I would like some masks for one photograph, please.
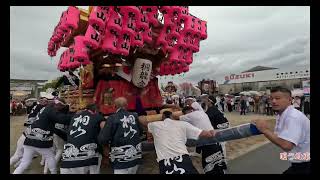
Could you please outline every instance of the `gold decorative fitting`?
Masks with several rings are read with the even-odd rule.
[[[103,64],[102,67],[107,68],[111,67],[111,65],[109,64]]]

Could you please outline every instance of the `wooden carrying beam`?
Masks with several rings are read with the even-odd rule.
[[[161,114],[149,115],[146,116],[146,120],[149,122],[160,121],[162,118],[162,112]],[[173,118],[175,119],[179,119],[180,116],[183,115],[182,111],[177,111],[173,112]]]

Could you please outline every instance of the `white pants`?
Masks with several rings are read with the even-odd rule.
[[[14,167],[16,167],[21,163],[21,159],[23,155],[23,148],[24,142],[26,138],[25,135],[22,134],[19,139],[18,138],[16,150],[14,154],[10,159],[10,166],[14,164],[15,164]],[[44,165],[44,158],[42,155],[42,159],[40,163],[42,165]]]
[[[225,158],[225,162],[227,166],[227,160],[226,147],[226,143],[228,142],[222,142],[219,144],[221,144],[223,152]],[[226,171],[225,170],[225,172],[226,172]]]
[[[64,140],[55,134],[53,136],[53,143],[55,150],[55,156],[56,162],[57,164],[60,160],[62,155],[65,142]],[[45,161],[44,174],[47,174],[48,172],[48,163],[49,162]]]
[[[23,145],[26,137],[22,134],[19,139],[18,138],[16,150],[14,154],[10,159],[10,166],[14,164],[15,163],[16,163],[22,158],[24,150],[23,149]]]
[[[130,168],[124,169],[114,169],[114,174],[136,174],[138,169],[139,165],[137,165],[135,166]]]
[[[38,153],[42,155],[48,163],[49,171],[50,169],[51,174],[56,174],[57,172],[56,164],[55,155],[52,149],[53,148],[39,148],[31,146],[24,145],[23,147],[24,151],[23,156],[19,165],[15,170],[13,173],[14,174],[22,174],[29,166],[32,162],[33,157],[35,153]]]
[[[99,174],[99,172],[97,172],[97,165],[91,165],[93,166],[89,166],[74,168],[60,168],[60,173],[63,174],[88,174],[89,171],[89,174]]]
[[[89,171],[89,174],[100,174],[100,169],[102,157],[103,156],[99,154],[98,165],[94,165],[82,167],[72,168],[60,168],[60,174],[88,174]]]

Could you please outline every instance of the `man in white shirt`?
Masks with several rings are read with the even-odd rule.
[[[195,147],[197,152],[202,152],[202,166],[205,174],[224,174],[224,170],[215,168],[215,165],[219,163],[224,160],[223,158],[223,154],[220,152],[216,152],[215,149],[215,144],[210,144],[206,145],[200,146]],[[180,116],[180,120],[183,121],[187,122],[200,129],[204,130],[213,131],[214,129],[207,114],[203,111],[199,110],[195,110],[191,107],[187,106],[185,107],[184,107],[182,111],[184,115]]]
[[[254,101],[252,97],[250,95],[248,98],[249,107],[248,105],[248,112],[254,112]]]
[[[185,102],[185,106],[189,106],[193,108],[195,110],[197,110],[204,111],[200,104],[197,102],[196,103],[196,99],[191,97],[187,97],[189,98],[186,98]]]
[[[278,146],[286,152],[280,154],[280,159],[287,159],[291,162],[291,166],[283,174],[309,174],[311,170],[310,167],[310,120],[301,112],[294,108],[291,104],[292,99],[291,96],[291,91],[285,88],[281,87],[277,87],[271,90],[271,94],[272,106],[273,110],[277,111],[278,115],[276,119],[276,124],[274,132],[271,131],[268,126],[266,121],[260,120],[255,120],[256,126],[270,141]]]
[[[193,107],[187,106],[183,108],[182,111],[184,115],[180,116],[180,120],[187,122],[200,129],[205,130],[209,130],[207,131],[213,130],[213,128],[211,124],[210,120],[207,114],[202,110],[195,110]]]
[[[186,143],[187,139],[197,139],[201,137],[208,138],[214,136],[214,132],[199,129],[186,122],[172,119],[172,113],[169,111],[164,111],[163,114],[162,121],[149,122],[141,118],[139,119],[142,124],[148,127],[148,131],[153,134],[154,141],[157,157],[157,161],[159,165],[160,174],[198,174],[197,170],[194,167],[190,158],[187,150]]]

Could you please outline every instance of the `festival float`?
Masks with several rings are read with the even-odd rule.
[[[116,112],[114,99],[122,96],[128,99],[128,110],[136,112],[140,115],[146,115],[147,121],[156,121],[161,119],[161,114],[164,110],[162,95],[158,86],[158,77],[170,75],[176,75],[188,72],[193,61],[193,54],[200,51],[200,41],[207,39],[207,22],[189,13],[188,6],[90,6],[88,10],[78,8],[70,5],[61,15],[48,44],[47,52],[50,57],[56,56],[58,50],[63,48],[57,68],[61,72],[80,70],[80,81],[79,86],[73,86],[62,89],[59,93],[74,110],[83,109],[88,103],[95,103],[101,112],[106,116]],[[188,142],[192,144],[201,144],[242,138],[260,134],[252,123],[224,130],[215,138],[199,142]],[[181,114],[180,110],[173,113],[176,118]]]
[[[80,86],[67,88],[60,91],[60,95],[76,110],[83,108],[89,103],[95,103],[104,115],[113,114],[116,110],[113,100],[121,96],[128,98],[128,110],[137,112],[141,114],[161,109],[163,102],[158,85],[158,76],[176,75],[188,72],[193,60],[193,54],[200,51],[200,41],[207,39],[207,22],[189,13],[188,6],[90,6],[88,10],[78,8],[70,5],[67,10],[62,13],[48,44],[47,52],[50,57],[56,56],[58,50],[63,48],[57,68],[62,72],[80,69]]]

